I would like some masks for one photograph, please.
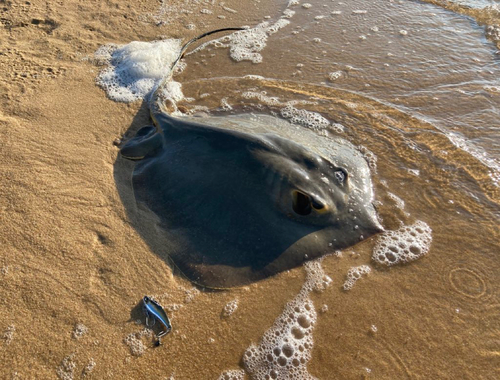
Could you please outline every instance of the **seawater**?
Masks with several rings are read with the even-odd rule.
[[[239,59],[230,58],[237,39],[225,38],[214,44],[208,44],[186,57],[186,69],[174,79],[181,83],[185,99],[181,107],[189,113],[201,110],[216,113],[260,112],[280,114],[282,105],[292,101],[295,108],[319,115],[338,127],[329,131],[351,141],[371,157],[377,209],[387,230],[397,231],[419,223],[432,231],[432,243],[425,257],[409,264],[386,267],[372,259],[376,238],[325,259],[322,264],[325,272],[332,280],[329,289],[306,300],[308,306],[314,305],[315,328],[310,339],[315,344],[305,369],[297,372],[323,379],[340,378],[345,379],[370,378],[379,379],[448,378],[458,374],[465,378],[497,378],[499,352],[498,331],[500,313],[499,282],[500,154],[500,68],[496,43],[485,31],[486,26],[494,26],[494,1],[421,2],[411,1],[282,1],[282,12],[256,22],[261,27],[252,37],[261,35],[266,40],[239,41],[246,49]],[[352,269],[367,266],[364,278],[347,292],[342,287]],[[234,368],[223,368],[228,378],[243,378],[240,354],[233,354]],[[274,301],[265,299],[255,306],[255,312],[266,309]],[[259,344],[260,335],[245,338],[245,345]],[[274,33],[264,31],[281,19],[286,19]],[[189,367],[180,365],[176,371],[181,379]],[[279,377],[279,371],[273,371],[271,357],[269,374]],[[289,300],[298,295],[290,291]],[[251,290],[259,293],[260,284]],[[243,321],[251,316],[242,314]]]

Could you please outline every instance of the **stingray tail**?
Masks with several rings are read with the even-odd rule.
[[[154,112],[161,111],[162,107],[159,101],[159,96],[161,91],[165,84],[169,82],[171,78],[176,67],[185,54],[189,46],[193,43],[207,36],[217,33],[227,31],[235,31],[244,30],[247,28],[237,27],[230,27],[228,28],[223,28],[210,31],[193,38],[184,44],[181,49],[177,58],[170,67],[168,72],[158,85],[155,90],[151,95],[149,101],[149,105],[151,117],[154,123],[156,124],[154,116]]]

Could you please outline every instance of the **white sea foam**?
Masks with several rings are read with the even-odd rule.
[[[105,45],[97,50],[95,57],[107,66],[98,76],[97,83],[106,91],[108,96],[113,100],[121,102],[132,102],[147,97],[168,71],[178,55],[181,47],[180,40],[173,39],[159,41],[147,42],[134,41],[126,45]]]
[[[384,265],[391,266],[396,264],[409,262],[417,260],[422,256],[428,253],[432,240],[432,230],[424,221],[418,221],[410,226],[404,226],[397,230],[384,232],[379,238],[374,248],[372,258],[376,262]]]
[[[76,367],[76,363],[73,359],[75,354],[71,354],[63,359],[60,365],[56,370],[56,373],[61,380],[73,380]]]
[[[287,106],[281,109],[281,116],[293,123],[301,125],[314,130],[321,130],[326,128],[330,126],[330,122],[328,120],[318,113],[296,108],[293,105],[289,104]]]
[[[330,81],[334,81],[342,77],[342,71],[337,71],[329,73],[329,77],[328,75]]]
[[[73,338],[78,339],[80,338],[88,332],[88,328],[84,325],[81,323],[77,323],[75,326],[72,334]]]
[[[3,338],[5,342],[5,345],[9,345],[12,341],[14,337],[14,332],[15,334],[16,329],[14,325],[9,325],[4,333]]]
[[[244,61],[250,61],[254,63],[260,63],[263,59],[261,54],[262,50],[266,47],[269,36],[277,32],[281,29],[288,25],[291,22],[283,17],[274,23],[264,22],[253,28],[250,28],[230,34],[215,40],[207,42],[195,50],[195,52],[205,48],[206,46],[211,45],[216,47],[229,48],[230,57],[237,62]]]
[[[369,266],[365,265],[360,265],[362,266],[353,267],[349,269],[347,274],[347,278],[343,285],[343,289],[347,291],[348,290],[352,289],[352,288],[355,284],[363,275],[367,275],[371,272],[371,268]]]
[[[226,318],[230,316],[237,310],[238,306],[238,300],[236,299],[227,303],[224,307],[222,312],[222,316]]]
[[[317,314],[309,295],[314,290],[321,291],[331,284],[331,280],[323,271],[320,260],[316,260],[306,263],[307,278],[302,288],[297,296],[285,306],[284,310],[271,327],[265,333],[258,345],[251,345],[245,352],[243,359],[246,372],[254,379],[314,379],[307,370],[307,363],[310,359],[313,346],[313,339],[312,332],[317,320]]]

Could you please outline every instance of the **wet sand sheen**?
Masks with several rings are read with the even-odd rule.
[[[245,348],[259,340],[304,283],[304,271],[300,268],[244,288],[221,292],[193,292],[191,284],[172,274],[168,265],[150,250],[130,224],[115,185],[113,168],[118,151],[111,143],[131,127],[141,127],[148,117],[139,104],[124,105],[112,102],[93,84],[98,68],[80,58],[92,55],[98,46],[107,42],[126,43],[132,40],[151,40],[162,36],[186,38],[215,27],[260,23],[266,15],[280,15],[286,2],[264,5],[250,0],[243,9],[239,2],[226,1],[225,6],[238,13],[192,1],[189,8],[192,14],[183,14],[166,25],[156,26],[144,14],[157,14],[158,2],[79,5],[71,1],[61,4],[32,1],[30,5],[7,5],[2,14],[0,61],[9,67],[0,78],[2,103],[0,121],[2,137],[1,212],[0,333],[5,334],[0,346],[2,361],[0,373],[6,378],[52,378],[71,372],[71,361],[75,362],[75,379],[94,361],[89,378],[144,378],[215,379],[226,369],[238,369]],[[366,83],[362,80],[332,88],[303,83],[321,83],[306,64],[299,84],[292,82],[227,80],[198,82],[195,77],[254,74],[289,80],[292,69],[276,71],[280,58],[279,41],[293,31],[293,26],[269,42],[262,65],[232,64],[221,49],[212,60],[189,56],[187,69],[178,79],[185,84],[185,96],[213,93],[204,103],[215,109],[224,95],[230,103],[252,106],[238,91],[255,87],[283,100],[317,97],[322,100],[308,108],[344,125],[350,140],[366,146],[378,157],[375,179],[380,213],[386,228],[397,229],[400,222],[425,221],[434,229],[430,254],[413,264],[386,269],[374,266],[370,260],[374,239],[363,243],[337,257],[328,257],[322,265],[334,283],[322,293],[312,295],[319,318],[313,334],[315,344],[308,372],[319,378],[452,378],[498,378],[498,242],[499,190],[490,180],[488,167],[456,147],[435,127],[369,98],[343,91]],[[136,306],[144,294],[156,295],[164,305],[169,305],[174,331],[157,350],[149,347],[141,357],[133,357],[123,339],[143,327],[133,322],[143,316]],[[349,268],[369,263],[374,269],[348,292],[341,290]],[[224,306],[237,298],[239,308],[228,318],[220,318]],[[72,336],[78,322],[89,328],[80,338]],[[388,193],[394,194],[406,202],[402,210]],[[214,14],[200,13],[203,8],[213,10]],[[310,2],[317,11],[323,4]],[[195,31],[183,27],[195,23]],[[320,313],[321,306],[328,305],[328,311]]]

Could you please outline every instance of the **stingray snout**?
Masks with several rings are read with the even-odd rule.
[[[365,237],[373,235],[385,231],[384,227],[381,225],[377,217],[376,213],[371,213],[365,218],[363,220],[360,224],[359,227],[360,228],[362,233]]]

